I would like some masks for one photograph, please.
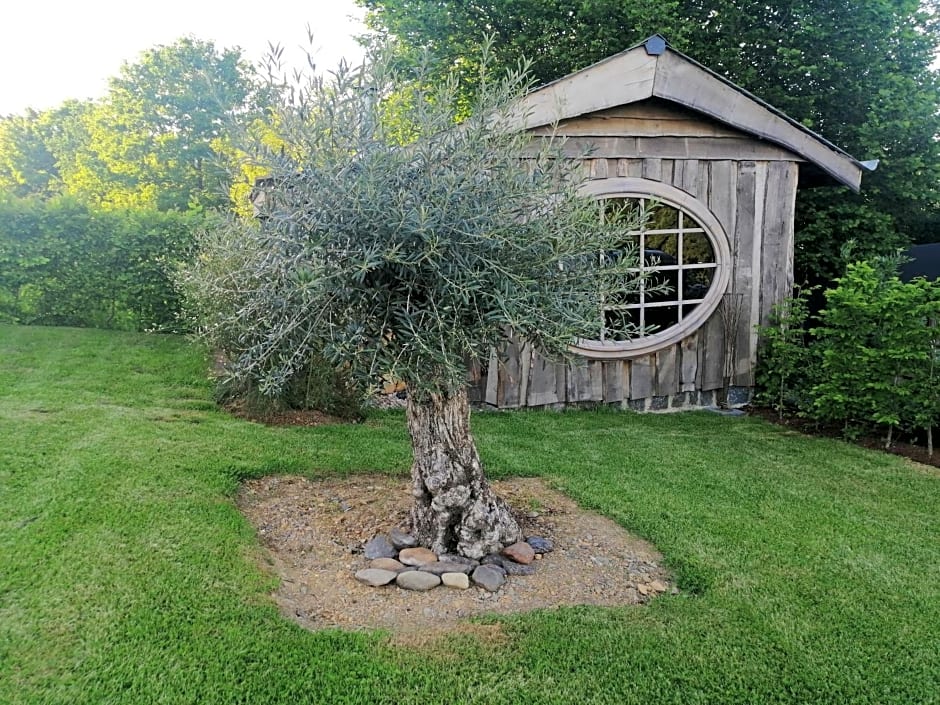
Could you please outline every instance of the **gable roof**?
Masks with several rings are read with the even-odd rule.
[[[817,168],[830,179],[858,191],[862,174],[868,168],[847,153],[758,98],[673,48],[658,34],[642,43],[539,88],[527,95],[520,105],[519,128],[530,129],[610,108],[653,98],[663,99],[698,112],[733,127],[758,139],[773,143],[791,151]]]

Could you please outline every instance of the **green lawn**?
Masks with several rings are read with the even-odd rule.
[[[940,476],[936,471],[830,440],[804,438],[758,421],[699,414],[648,416],[609,412],[478,414],[473,423],[490,475],[542,475],[577,499],[654,542],[677,574],[683,594],[658,598],[648,607],[562,609],[504,619],[506,642],[480,643],[467,635],[435,651],[391,648],[380,633],[305,632],[280,617],[268,596],[273,580],[257,571],[258,543],[231,499],[241,479],[273,472],[406,474],[410,452],[401,414],[383,413],[356,427],[268,428],[231,418],[213,407],[201,353],[173,338],[96,331],[0,326],[0,703],[371,703],[940,703]]]

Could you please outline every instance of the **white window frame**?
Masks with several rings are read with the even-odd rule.
[[[608,341],[579,339],[571,347],[573,352],[590,359],[625,359],[649,354],[679,342],[701,327],[716,310],[726,292],[731,277],[732,255],[729,238],[717,218],[703,203],[686,192],[667,184],[642,178],[619,177],[589,181],[580,187],[582,194],[595,199],[616,198],[636,198],[653,200],[672,207],[691,216],[701,227],[713,248],[716,262],[714,278],[707,294],[695,308],[677,324],[652,334],[623,341]]]

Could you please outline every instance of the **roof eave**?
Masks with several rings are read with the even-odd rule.
[[[661,47],[661,35],[655,35],[644,42],[539,88],[524,98],[517,114],[516,124],[519,129],[531,129],[586,114],[655,97],[670,101],[729,125],[755,137],[778,145],[813,163],[836,182],[858,192],[865,167],[850,155],[778,110],[670,46]]]

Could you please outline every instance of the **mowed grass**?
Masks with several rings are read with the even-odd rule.
[[[801,437],[754,419],[725,418],[705,413],[659,416],[611,412],[477,414],[472,423],[490,475],[539,475],[659,546],[684,591],[642,607],[561,609],[500,619],[505,638],[486,642],[467,635],[429,648],[391,647],[382,633],[305,632],[279,616],[268,595],[275,580],[260,569],[262,554],[252,529],[233,506],[239,481],[268,473],[343,474],[355,472],[408,473],[409,449],[401,413],[377,414],[361,425],[308,428],[269,428],[228,417],[213,407],[203,352],[175,338],[94,331],[0,326],[0,703],[831,703],[940,703],[940,474],[927,468],[830,440]]]

